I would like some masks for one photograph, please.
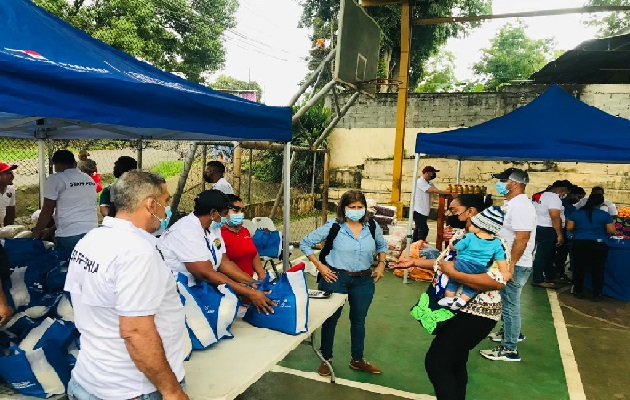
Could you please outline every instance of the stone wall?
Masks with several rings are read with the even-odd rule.
[[[494,187],[496,180],[492,179],[491,174],[502,171],[508,167],[513,166],[527,170],[531,180],[526,191],[529,195],[545,189],[547,185],[558,179],[568,179],[573,183],[583,187],[589,194],[589,188],[596,186],[601,186],[605,188],[607,198],[619,205],[630,205],[630,166],[618,164],[595,164],[568,162],[564,163],[541,163],[537,162],[511,163],[499,161],[462,161],[460,180],[461,184],[481,185],[488,187],[488,193],[495,194]],[[348,188],[360,188],[367,196],[376,199],[381,205],[390,202],[392,179],[393,160],[384,160],[370,159],[365,161],[360,187],[355,185],[351,186],[330,188],[329,197],[331,201],[336,201]],[[449,184],[456,184],[457,168],[457,161],[453,160],[437,158],[420,158],[420,167],[424,165],[431,165],[441,171],[433,182],[438,188],[446,189]],[[406,158],[403,163],[402,190],[402,202],[408,206],[411,195],[414,158]]]

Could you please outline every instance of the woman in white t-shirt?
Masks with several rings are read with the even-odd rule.
[[[263,292],[254,289],[254,279],[244,272],[226,256],[225,251],[226,246],[221,236],[221,228],[227,221],[228,209],[234,206],[225,194],[217,190],[206,190],[198,195],[194,200],[194,212],[179,220],[166,230],[158,240],[158,248],[161,252],[165,261],[175,275],[182,273],[188,278],[189,285],[194,285],[196,281],[206,281],[215,285],[227,284],[238,295],[247,297],[260,312],[273,313],[274,302],[267,298]]]

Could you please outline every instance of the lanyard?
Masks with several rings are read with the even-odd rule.
[[[206,242],[207,246],[207,247],[211,253],[214,261],[214,265],[216,266],[217,264],[217,260],[216,251],[213,245],[211,245],[209,241],[205,232],[204,233],[204,238]]]

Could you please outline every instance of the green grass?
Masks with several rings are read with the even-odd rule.
[[[166,179],[180,174],[184,167],[184,161],[178,160],[174,161],[168,161],[160,162],[149,169],[152,171],[160,174]]]
[[[11,162],[30,159],[38,159],[38,151],[37,147],[11,147],[9,148],[4,148],[0,149],[0,159],[4,162]]]

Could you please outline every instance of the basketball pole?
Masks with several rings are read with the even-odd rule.
[[[398,219],[402,219],[402,208],[403,204],[401,201],[402,177],[402,171],[404,152],[404,143],[406,124],[406,118],[408,87],[409,66],[411,30],[411,19],[410,4],[411,0],[402,0],[401,5],[401,43],[399,84],[397,99],[396,132],[394,149],[393,172],[391,199],[390,204],[396,206]]]

